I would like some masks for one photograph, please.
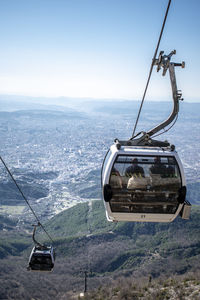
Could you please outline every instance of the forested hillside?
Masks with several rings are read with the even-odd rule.
[[[106,221],[103,203],[99,201],[91,201],[68,209],[59,214],[46,223],[45,227],[54,239],[57,256],[56,263],[53,273],[45,274],[28,272],[26,268],[32,245],[31,237],[31,224],[25,224],[26,231],[15,227],[15,221],[8,218],[2,218],[3,228],[0,238],[1,271],[0,276],[0,290],[6,299],[14,299],[10,296],[14,293],[19,298],[30,299],[34,298],[39,299],[53,299],[62,299],[66,293],[75,294],[84,289],[84,271],[88,271],[88,289],[91,290],[109,283],[112,284],[109,288],[116,287],[117,295],[121,293],[118,288],[118,280],[125,280],[121,278],[129,278],[127,282],[140,278],[145,285],[151,277],[154,282],[160,278],[170,278],[174,276],[185,276],[192,273],[197,275],[199,271],[200,247],[200,206],[192,207],[191,219],[187,221],[178,218],[172,223],[167,224],[153,223],[110,223]],[[37,238],[42,241],[46,239],[42,233],[38,232]],[[26,232],[28,227],[30,229],[30,233]],[[110,299],[105,297],[101,299]]]

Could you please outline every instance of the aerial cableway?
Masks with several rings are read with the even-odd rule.
[[[27,268],[28,270],[37,271],[52,271],[54,266],[55,260],[55,252],[53,247],[51,246],[42,245],[42,244],[38,242],[35,238],[36,228],[42,224],[38,223],[37,225],[32,225],[34,226],[33,235],[32,237],[35,245],[34,248],[33,248],[29,258],[29,263]]]
[[[107,219],[110,221],[129,221],[152,222],[171,222],[179,215],[184,219],[188,219],[190,214],[191,205],[186,199],[186,182],[182,164],[177,152],[175,150],[175,146],[166,141],[155,140],[154,138],[169,130],[175,123],[178,117],[179,105],[179,101],[182,100],[182,94],[177,88],[175,72],[175,67],[185,67],[185,62],[179,63],[171,62],[171,58],[176,52],[175,50],[166,56],[162,50],[157,58],[156,58],[167,16],[171,1],[169,1],[161,31],[151,66],[147,82],[134,128],[132,136],[129,140],[123,141],[115,139],[114,143],[107,152],[103,162],[101,174],[102,195],[105,207]],[[168,70],[172,89],[173,107],[172,112],[166,120],[149,131],[135,134],[135,132],[151,76],[154,65],[158,71],[163,70],[162,75],[165,76]],[[161,129],[165,131],[160,133]]]
[[[37,242],[35,238],[36,229],[39,225],[40,226],[47,236],[48,238],[51,242],[51,244],[53,244],[53,240],[40,221],[37,215],[30,204],[28,200],[9,169],[7,165],[1,156],[0,155],[0,159],[5,168],[15,185],[22,197],[29,207],[31,211],[37,222],[37,225],[33,225],[34,227],[32,236],[34,244],[34,246],[31,252],[28,265],[27,270],[32,271],[52,271],[54,266],[55,260],[55,251],[52,245],[46,246],[48,245],[42,245],[41,243]]]

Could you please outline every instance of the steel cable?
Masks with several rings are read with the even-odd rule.
[[[53,242],[53,240],[44,227],[40,221],[38,217],[33,209],[30,204],[23,192],[22,190],[13,176],[11,172],[7,166],[5,162],[1,156],[0,155],[0,159],[4,166],[10,176],[12,180],[15,184],[18,190],[29,207],[32,213],[43,230],[51,241]]]
[[[132,136],[132,140],[134,137],[135,133],[138,122],[142,108],[146,94],[150,80],[154,64],[154,62],[156,58],[158,50],[162,36],[166,21],[168,15],[169,7],[170,9],[171,0],[169,0],[165,15],[161,30],[158,41],[157,45],[152,61],[150,69],[149,74],[146,85],[142,99],[141,103],[137,117],[134,128]]]

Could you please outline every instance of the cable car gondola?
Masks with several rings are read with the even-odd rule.
[[[36,271],[52,271],[54,267],[55,259],[55,252],[53,247],[52,246],[48,246],[42,245],[38,242],[35,239],[35,235],[36,227],[40,225],[39,223],[38,225],[34,225],[33,238],[35,245],[32,250],[30,255],[27,270]]]
[[[52,246],[45,246],[41,247],[35,246],[34,247],[32,250],[29,260],[29,264],[28,269],[32,271],[52,271],[54,266],[55,259],[55,255],[54,250]]]
[[[185,219],[189,218],[191,204],[186,201],[186,184],[183,167],[178,155],[175,150],[175,146],[168,143],[152,139],[153,135],[168,125],[174,120],[178,113],[179,101],[182,95],[177,90],[174,67],[179,66],[184,67],[184,63],[180,64],[170,62],[171,56],[175,53],[175,49],[167,56],[160,52],[159,58],[154,61],[158,71],[163,67],[163,76],[169,68],[174,104],[173,110],[168,119],[151,130],[146,133],[142,132],[140,138],[138,134],[127,141],[119,141],[116,139],[114,145],[111,146],[104,159],[102,167],[102,191],[107,219],[113,221],[172,222],[179,214]]]

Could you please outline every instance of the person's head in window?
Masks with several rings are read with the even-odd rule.
[[[132,164],[136,164],[134,165],[138,164],[138,160],[139,159],[136,158],[132,159]]]
[[[161,160],[159,156],[155,157],[154,161],[156,165],[157,164],[161,164]]]

